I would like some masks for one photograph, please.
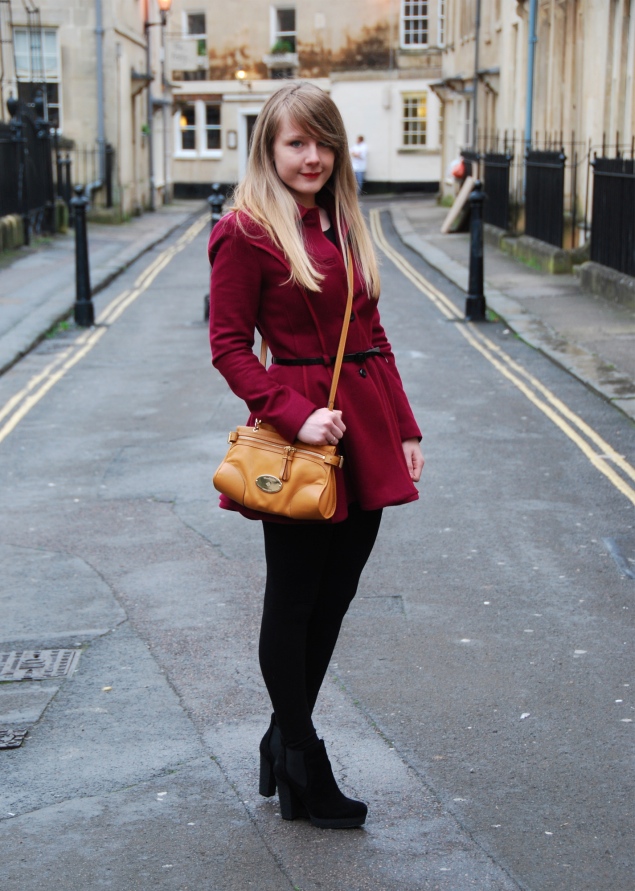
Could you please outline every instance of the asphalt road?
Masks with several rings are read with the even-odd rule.
[[[627,418],[495,323],[472,330],[447,319],[452,301],[461,311],[465,298],[398,242],[384,213],[379,220],[387,245],[410,263],[408,278],[385,256],[381,310],[406,387],[423,430],[426,465],[417,504],[385,511],[380,538],[343,631],[316,716],[344,786],[370,803],[365,830],[334,833],[280,820],[275,801],[257,796],[257,743],[268,722],[267,700],[257,665],[257,636],[264,572],[260,525],[216,509],[210,474],[224,453],[227,429],[244,420],[244,409],[210,366],[202,306],[207,277],[204,233],[181,229],[99,295],[96,308],[109,320],[82,337],[73,329],[49,339],[0,379],[0,565],[1,651],[60,646],[82,649],[78,669],[68,679],[0,685],[0,714],[32,727],[23,747],[0,752],[0,862],[7,891],[39,889],[44,879],[69,891],[80,888],[347,891],[509,891],[633,891],[633,624],[635,581],[620,570],[605,539],[628,561],[635,556],[633,427]],[[419,272],[445,293],[451,304],[434,303],[422,292]]]

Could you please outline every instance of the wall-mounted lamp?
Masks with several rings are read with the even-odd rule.
[[[167,15],[171,9],[172,0],[157,0],[161,16],[161,25],[165,26],[167,19]]]
[[[235,72],[235,78],[241,83],[245,85],[247,89],[251,89],[252,86],[251,81],[247,80],[247,73],[244,69],[240,69]]]

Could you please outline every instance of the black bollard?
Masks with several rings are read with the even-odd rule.
[[[484,294],[483,247],[483,206],[485,197],[480,180],[476,180],[470,196],[470,255],[468,293],[465,309],[465,320],[476,322],[486,321],[486,303]]]
[[[86,218],[86,209],[89,202],[87,197],[83,193],[83,188],[80,184],[74,187],[75,195],[71,200],[71,205],[73,209],[75,226],[76,292],[76,301],[74,307],[74,317],[76,324],[82,327],[91,327],[94,323],[94,309],[91,293]]]
[[[207,200],[210,208],[210,230],[213,230],[214,226],[221,218],[225,197],[221,192],[219,183],[215,183],[212,187],[212,192]],[[204,317],[205,321],[209,321],[210,303],[209,291],[205,294],[204,301]]]
[[[220,220],[225,199],[225,197],[220,190],[220,186],[217,182],[212,185],[212,191],[207,200],[210,208],[210,228],[213,229],[215,224]]]

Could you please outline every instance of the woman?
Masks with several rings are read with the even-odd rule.
[[[337,508],[330,522],[296,522],[250,511],[221,496],[221,506],[263,522],[267,575],[259,649],[260,666],[274,708],[271,723],[260,745],[261,764],[260,793],[269,797],[278,789],[283,819],[307,816],[314,825],[330,828],[361,826],[366,819],[366,804],[344,797],[335,782],[323,741],[318,739],[311,717],[343,620],[373,546],[384,506],[415,501],[423,460],[419,446],[420,432],[409,406],[377,310],[379,276],[372,244],[359,208],[343,122],[334,102],[319,88],[306,83],[290,83],[278,90],[264,106],[255,125],[247,174],[235,193],[235,207],[215,226],[209,244],[212,279],[210,305],[210,334],[213,363],[251,412],[248,425],[258,419],[272,424],[289,442],[297,438],[312,445],[337,444],[345,458],[343,471],[337,470]],[[336,353],[347,296],[346,245],[354,258],[354,301],[337,396],[338,409],[330,412],[326,407],[331,377],[331,359]],[[267,371],[253,353],[255,328],[267,342],[273,357]]]

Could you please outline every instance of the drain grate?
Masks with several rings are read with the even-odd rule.
[[[71,675],[77,664],[81,651],[73,649],[52,649],[50,650],[35,650],[6,653],[0,653],[0,682],[31,680],[43,680]]]
[[[26,730],[17,730],[1,729],[0,727],[0,749],[7,749],[20,747],[26,736],[28,731]]]

